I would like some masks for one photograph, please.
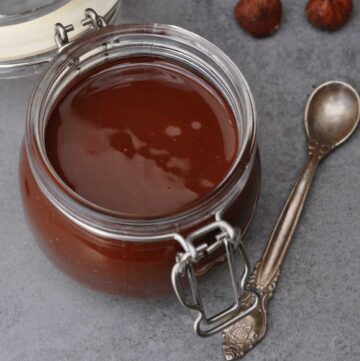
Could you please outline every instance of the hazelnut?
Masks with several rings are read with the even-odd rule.
[[[308,20],[315,26],[322,29],[333,31],[338,29],[342,27],[349,19],[352,13],[353,5],[353,0],[309,0],[306,7],[306,12]]]
[[[280,24],[282,16],[282,5],[281,0],[240,0],[235,7],[235,17],[240,26],[252,35],[256,37],[262,37],[269,36],[277,30]]]

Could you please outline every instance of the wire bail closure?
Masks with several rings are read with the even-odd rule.
[[[98,30],[107,26],[107,24],[104,18],[98,14],[95,10],[91,8],[87,8],[84,13],[85,17],[81,22],[82,26],[90,26],[91,29]],[[59,51],[67,45],[69,44],[69,40],[68,33],[74,31],[74,25],[70,24],[65,26],[61,23],[55,23],[55,33],[54,38]]]
[[[185,251],[177,255],[176,262],[172,270],[172,284],[180,303],[189,309],[199,313],[194,322],[194,330],[199,336],[204,337],[210,336],[221,331],[244,318],[254,310],[258,306],[259,300],[259,296],[255,290],[249,290],[245,288],[248,280],[250,269],[250,262],[245,250],[241,241],[241,233],[239,229],[235,229],[228,223],[220,220],[212,223],[201,228],[192,233],[180,241]],[[234,293],[234,302],[230,307],[219,313],[210,317],[206,315],[202,299],[193,267],[199,262],[223,246],[225,248],[230,275],[232,288]],[[213,244],[202,243],[198,246],[193,245],[195,240],[217,230],[221,231],[215,236],[216,240]],[[236,277],[235,272],[234,254],[238,250],[244,267],[244,271],[241,277]],[[250,307],[243,309],[241,301],[245,293],[254,295],[254,302]],[[184,292],[183,285],[183,280],[187,280],[190,286],[192,296],[192,300],[187,299]]]

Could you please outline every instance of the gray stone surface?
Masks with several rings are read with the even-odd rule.
[[[76,284],[54,268],[36,246],[24,218],[19,197],[17,175],[19,150],[24,130],[25,111],[35,78],[0,81],[0,361],[183,361],[222,360],[219,336],[204,340],[193,335],[189,315],[173,297],[148,300],[123,299],[97,293]],[[255,40],[241,31],[232,18],[234,0],[124,0],[121,21],[158,22],[176,24],[201,34],[224,50],[237,64],[245,75],[254,93],[260,121],[259,132],[263,171],[263,186],[257,213],[247,243],[253,263],[260,254],[300,167],[305,159],[305,138],[303,128],[303,110],[308,95],[314,85],[335,78],[348,81],[360,90],[360,11],[356,9],[353,19],[343,30],[333,34],[317,31],[306,23],[303,11],[305,0],[284,0],[284,20],[280,31],[269,39]],[[270,306],[270,327],[266,339],[245,358],[250,361],[336,361],[341,360],[356,361],[360,359],[359,335],[360,227],[360,132],[322,164],[285,264],[278,290]],[[219,306],[225,295],[225,291],[219,289],[217,300]],[[216,271],[216,281],[224,279],[223,271]]]

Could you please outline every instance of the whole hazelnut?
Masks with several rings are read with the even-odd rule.
[[[309,0],[305,9],[307,16],[308,20],[315,26],[319,28],[327,30],[334,31],[342,27],[349,19],[352,13],[353,7],[353,0]]]
[[[240,26],[252,35],[256,37],[263,37],[268,36],[275,32],[279,27],[282,16],[282,5],[281,0],[240,0],[235,7],[235,17]]]

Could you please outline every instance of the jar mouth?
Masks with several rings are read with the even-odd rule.
[[[89,34],[63,49],[45,70],[34,91],[29,105],[25,141],[28,160],[37,184],[46,197],[59,211],[76,224],[98,235],[105,237],[142,241],[148,238],[166,239],[170,234],[177,233],[202,223],[211,218],[221,218],[222,214],[242,190],[249,176],[255,153],[256,141],[256,116],[254,102],[248,84],[240,71],[232,61],[217,47],[196,34],[172,25],[148,24],[132,24],[126,25],[112,26]],[[156,56],[175,61],[184,65],[202,75],[219,90],[232,109],[238,128],[239,145],[236,158],[222,182],[211,192],[178,213],[156,218],[130,218],[111,210],[100,207],[88,201],[69,188],[56,172],[48,159],[45,147],[45,130],[48,118],[60,96],[70,83],[86,72],[104,63],[117,59],[143,55]]]

